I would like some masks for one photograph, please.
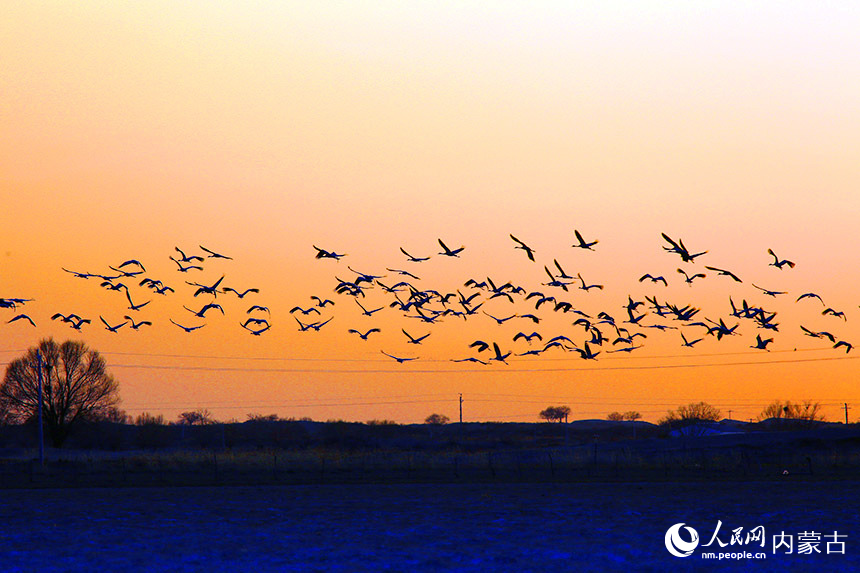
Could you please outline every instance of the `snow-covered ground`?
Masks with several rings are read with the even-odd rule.
[[[308,486],[14,490],[0,491],[0,571],[371,571],[663,571],[672,569],[718,571],[860,570],[860,520],[857,515],[860,481],[804,482],[787,480],[774,482],[749,482],[565,484],[337,485]],[[666,529],[680,522],[697,530],[700,545],[689,558],[672,557],[665,547]],[[772,537],[783,532],[798,540],[801,533],[818,533],[820,554],[799,555],[796,541],[793,554],[772,553]],[[733,529],[743,527],[742,535],[763,525],[765,547],[755,544],[718,546],[718,542],[730,543]],[[765,552],[766,559],[723,561],[703,559],[702,552]],[[836,531],[846,554],[835,554],[840,545],[827,545]],[[717,539],[707,548],[718,522],[722,522]]]

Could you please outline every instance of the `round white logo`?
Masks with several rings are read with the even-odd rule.
[[[668,551],[673,555],[677,557],[687,557],[691,555],[698,545],[699,541],[699,537],[697,531],[691,527],[687,526],[683,523],[677,523],[669,528],[665,535],[665,544]],[[682,527],[688,532],[691,538],[689,542],[681,538],[680,531]]]

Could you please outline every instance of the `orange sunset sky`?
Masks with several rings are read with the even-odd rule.
[[[799,325],[860,345],[860,105],[860,9],[849,3],[775,2],[673,4],[658,2],[409,2],[80,2],[5,2],[0,20],[0,298],[34,299],[17,309],[0,309],[0,363],[6,364],[44,337],[81,339],[105,355],[128,414],[163,413],[169,421],[186,409],[207,408],[219,419],[243,419],[252,412],[319,419],[422,421],[433,411],[457,419],[457,394],[463,393],[465,421],[534,421],[548,404],[569,404],[575,419],[602,418],[612,411],[638,410],[650,422],[681,404],[705,399],[736,419],[755,418],[772,399],[819,400],[829,420],[860,417],[857,355],[803,334]],[[514,356],[539,345],[512,340],[518,330],[587,341],[574,316],[516,297],[514,304],[463,284],[487,279],[553,295],[592,316],[606,311],[621,325],[628,296],[701,308],[696,318],[739,324],[738,335],[718,340],[694,325],[667,331],[627,326],[648,335],[632,353],[605,342],[596,361],[556,348],[537,356]],[[387,306],[395,299],[377,285],[358,299],[368,308],[384,308],[367,318],[350,295],[334,293],[337,279],[355,280],[348,266],[392,284],[406,278],[386,268],[410,270],[416,288],[479,295],[485,306],[468,320],[448,315],[429,325]],[[103,274],[132,257],[145,264],[146,274],[126,279],[134,303],[153,301],[138,312],[129,311],[126,297],[61,269]],[[184,281],[212,284],[223,275],[223,286],[260,289],[242,299],[227,291],[216,296],[224,310],[199,319],[186,310],[212,301]],[[779,333],[730,316],[729,296],[778,313]],[[312,305],[311,294],[333,299],[320,318],[333,320],[317,332],[300,332],[290,308]],[[478,338],[513,352],[506,365],[450,361],[480,354],[467,346]],[[545,286],[553,261],[604,290]],[[252,303],[270,307],[272,329],[256,337],[240,327]],[[180,273],[170,256],[204,254],[199,244],[233,258],[205,259],[203,270]],[[705,254],[690,264],[663,250],[662,232]],[[703,272],[705,264],[730,270],[744,282],[714,274],[687,286],[676,269]],[[127,313],[154,325],[110,333],[98,318],[119,324]],[[78,332],[50,317],[57,311],[93,319]],[[147,275],[177,290],[163,297],[136,284]],[[574,248],[574,229],[599,242],[592,251]],[[797,263],[795,269],[771,267],[767,248]],[[491,315],[540,314],[540,325],[518,317],[498,326]],[[341,261],[315,259],[314,245],[346,255]],[[440,256],[439,238],[451,247],[466,246],[459,258]],[[536,263],[516,248],[510,233],[534,248]],[[775,339],[768,352],[751,348],[757,334]],[[637,281],[645,273],[666,276],[669,286]],[[641,324],[681,325],[650,312]],[[429,336],[421,345],[408,344],[402,331]],[[680,334],[705,339],[693,348],[682,348]],[[381,328],[365,342],[347,331]],[[206,327],[186,334],[168,320]],[[818,293],[826,304],[796,298],[805,291]],[[379,352],[420,359],[400,365]],[[845,313],[847,320],[821,314],[826,306]],[[788,293],[769,298],[751,284]],[[38,326],[9,320],[24,311]],[[400,247],[429,261],[408,262]]]

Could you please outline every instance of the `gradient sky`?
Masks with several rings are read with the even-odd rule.
[[[609,411],[638,409],[648,421],[685,402],[707,400],[735,418],[752,418],[772,399],[821,400],[829,419],[841,420],[843,401],[860,411],[856,358],[800,333],[800,323],[859,344],[860,176],[860,9],[848,3],[775,2],[671,4],[659,2],[532,3],[458,2],[221,2],[12,2],[0,7],[0,297],[34,298],[23,308],[39,326],[6,322],[15,312],[0,308],[0,362],[7,362],[46,336],[80,338],[106,355],[128,413],[158,412],[173,420],[180,411],[205,406],[220,419],[244,419],[249,412],[355,420],[384,418],[417,423],[433,411],[457,417],[457,394],[464,393],[466,420],[533,421],[547,404],[570,404],[574,418],[603,418]],[[779,312],[780,330],[769,354],[748,348],[758,331],[745,322],[740,336],[681,349],[678,333],[649,333],[645,347],[629,355],[603,353],[596,362],[560,353],[489,366],[456,364],[474,338],[490,339],[513,351],[512,334],[531,325],[519,321],[500,327],[488,318],[423,325],[387,309],[369,320],[349,297],[334,294],[335,278],[355,278],[345,265],[395,281],[385,267],[408,269],[422,277],[420,286],[448,292],[488,276],[538,290],[553,259],[606,290],[569,294],[579,309],[622,316],[628,293],[701,307],[701,317],[727,317],[729,294]],[[128,301],[60,269],[101,272],[130,258],[142,260],[150,275],[178,289],[176,296],[157,300],[142,288],[132,294],[154,302],[137,315],[155,323],[150,330],[106,332],[97,316],[121,322]],[[207,317],[205,329],[188,335],[167,321],[194,322],[182,305],[203,306],[183,281],[215,282],[224,273],[224,285],[262,290],[242,300],[219,294],[227,315]],[[709,254],[687,269],[709,265],[733,270],[745,283],[714,275],[690,287],[678,281],[679,258],[662,250],[661,231]],[[288,309],[309,304],[312,293],[335,299],[334,320],[318,333],[300,333]],[[232,261],[207,260],[203,273],[182,275],[168,258],[177,246],[195,254],[200,244],[234,257]],[[238,328],[248,305],[270,306],[273,328],[258,338]],[[424,264],[407,263],[399,246],[417,255],[436,255],[438,238],[466,249],[459,260],[436,256]],[[537,331],[583,337],[567,315],[548,317]],[[95,320],[79,334],[50,319],[54,312],[75,312]],[[849,319],[822,316],[817,301],[793,301],[812,290]],[[593,253],[571,248],[574,228],[600,241]],[[793,271],[771,268],[767,248],[798,263]],[[365,343],[345,331],[374,324],[384,332]],[[484,308],[500,316],[533,308],[490,301]],[[645,271],[674,280],[666,289],[636,282]],[[513,248],[510,232],[536,249],[537,264]],[[341,261],[315,260],[313,244],[348,255]],[[790,293],[775,301],[762,296],[750,283]],[[415,350],[400,329],[432,336]],[[378,350],[423,359],[399,366]],[[376,288],[364,302],[375,307],[391,301]]]

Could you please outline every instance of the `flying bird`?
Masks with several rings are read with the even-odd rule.
[[[742,280],[730,271],[710,266],[705,266],[706,269],[713,271],[722,276],[727,276],[731,278],[737,282],[743,282]]]
[[[497,343],[493,341],[493,347],[495,355],[488,360],[493,360],[501,362],[507,364],[506,359],[510,356],[511,352],[510,351],[504,354],[501,351]]]
[[[180,324],[176,322],[171,318],[170,321],[171,322],[177,326],[181,328],[186,332],[189,333],[201,328],[202,328],[206,325],[205,324],[197,326],[189,327]]]
[[[385,307],[381,307],[374,309],[369,310],[362,305],[357,299],[354,299],[356,303],[362,310],[362,315],[370,317],[371,316],[376,312],[377,312],[383,309]]]
[[[581,283],[579,288],[586,291],[586,292],[593,288],[596,288],[602,290],[605,286],[598,284],[594,284],[588,285],[581,276],[578,272],[577,276]]]
[[[783,291],[775,291],[766,289],[758,286],[753,283],[752,282],[752,286],[762,291],[765,295],[770,296],[775,298],[778,295],[787,294],[787,292]]]
[[[128,315],[124,316],[130,323],[130,327],[136,331],[142,326],[146,325],[151,326],[153,322],[145,321],[135,322],[133,318]]]
[[[524,250],[529,259],[534,262],[535,261],[534,254],[534,250],[516,237],[512,234],[510,234],[511,239],[512,239],[518,244],[515,248]]]
[[[696,273],[692,275],[688,275],[683,269],[677,268],[677,272],[685,276],[685,282],[692,285],[694,279],[699,278],[704,278],[707,276],[703,273]]]
[[[756,344],[750,346],[751,348],[764,350],[768,350],[767,347],[768,344],[773,342],[774,338],[762,339],[761,335],[756,334]]]
[[[381,350],[380,351],[381,353],[395,360],[399,363],[403,363],[409,361],[418,359],[418,357],[398,357],[385,352]]]
[[[571,280],[575,278],[574,277],[567,274],[561,266],[556,259],[552,259],[555,266],[558,270],[560,274],[558,276],[559,279]]]
[[[810,298],[817,298],[821,303],[824,307],[824,303],[822,299],[818,294],[810,292],[801,295],[796,299],[796,303],[803,299]]]
[[[260,335],[264,332],[265,332],[271,328],[271,325],[267,324],[266,325],[266,326],[260,329],[255,330],[250,328],[246,325],[242,324],[242,327],[247,330],[253,335],[259,336]]]
[[[441,239],[436,239],[444,251],[438,254],[453,257],[459,257],[459,253],[463,251],[465,247],[464,246],[454,249],[449,249]]]
[[[837,349],[844,346],[846,354],[850,352],[853,348],[853,345],[846,341],[843,340],[836,342],[832,348]]]
[[[405,276],[407,276],[416,280],[420,280],[420,277],[417,276],[407,271],[398,269],[386,268],[386,270]]]
[[[456,359],[451,359],[452,362],[470,362],[479,363],[483,365],[487,365],[488,363],[484,361],[474,357],[466,357],[468,358]]]
[[[333,251],[329,251],[312,245],[315,250],[316,248],[317,252],[315,256],[316,259],[330,258],[338,261],[347,254],[339,254]]]
[[[589,250],[594,250],[592,247],[600,241],[596,240],[589,242],[585,241],[582,236],[578,230],[574,230],[574,233],[579,244],[570,245],[576,248],[581,248]]]
[[[844,311],[837,311],[829,307],[822,311],[822,315],[829,315],[833,316],[847,320]]]
[[[356,334],[363,340],[368,340],[368,336],[372,333],[377,332],[381,332],[380,328],[370,328],[367,332],[363,333],[355,329],[349,329],[348,332]]]
[[[246,312],[246,314],[250,314],[252,312],[256,311],[260,311],[268,313],[270,315],[271,313],[269,308],[265,306],[257,305],[252,305]]]
[[[173,257],[173,256],[169,256],[170,260],[174,261],[178,266],[178,272],[187,272],[191,270],[203,270],[203,266],[195,265],[191,264],[183,266],[182,262],[181,262]]]
[[[526,334],[522,332],[518,332],[513,338],[513,341],[516,341],[522,338],[523,339],[530,343],[535,338],[541,341],[543,340],[541,335],[537,332],[533,332],[530,334]]]
[[[783,266],[788,265],[790,269],[795,267],[795,263],[791,261],[785,259],[781,260],[779,259],[772,249],[768,248],[767,252],[775,259],[772,263],[769,263],[769,266],[774,266],[782,271]]]
[[[317,306],[323,308],[328,304],[330,304],[334,305],[333,301],[329,299],[321,299],[319,296],[313,295],[309,297],[312,298],[310,299],[317,301]]]
[[[654,283],[659,282],[663,282],[664,286],[668,286],[666,279],[662,276],[656,276],[656,277],[646,273],[646,274],[639,278],[639,282],[643,282],[645,280],[649,280]]]
[[[205,261],[203,257],[196,255],[190,256],[186,256],[182,250],[175,246],[175,250],[181,255],[180,262],[194,262],[196,261],[201,262]],[[173,259],[174,261],[177,259]]]
[[[676,242],[669,237],[665,233],[661,233],[662,237],[672,246],[670,247],[663,246],[664,250],[678,254],[681,258],[683,262],[695,262],[695,258],[703,255],[707,253],[707,251],[691,254],[684,244],[682,240]]]
[[[259,293],[259,288],[249,288],[245,290],[240,293],[238,290],[231,287],[223,287],[222,292],[234,292],[238,297],[240,299],[244,298],[247,294],[252,293]]]
[[[691,341],[688,341],[684,335],[683,332],[680,333],[683,341],[682,347],[683,346],[692,348],[696,343],[700,342],[704,339],[703,338],[695,339]]]
[[[309,307],[308,309],[304,309],[299,306],[294,306],[289,312],[292,314],[296,312],[300,312],[304,315],[308,315],[309,313],[314,312],[318,314],[321,314],[317,307]],[[264,307],[258,307],[258,309],[262,309]],[[252,310],[247,311],[250,313]]]
[[[152,301],[148,301],[140,304],[135,304],[132,300],[128,289],[126,289],[126,295],[130,306],[128,308],[133,311],[138,311],[142,308],[150,303]]]
[[[419,344],[431,334],[429,333],[424,335],[416,338],[411,335],[402,328],[402,331],[408,339],[407,343],[414,344]]]
[[[201,245],[198,247],[207,253],[207,258],[218,258],[232,260],[232,257],[231,257],[218,253],[206,248]]]
[[[216,309],[221,311],[222,315],[226,314],[225,313],[223,308],[221,305],[214,303],[208,303],[202,307],[199,311],[195,311],[188,307],[183,304],[183,308],[184,308],[193,314],[198,317],[203,318],[206,312],[211,309]]]
[[[31,325],[35,327],[36,325],[32,318],[30,317],[26,314],[18,314],[7,322],[7,323],[11,323],[20,320],[24,320],[28,321]]]
[[[117,333],[118,329],[127,324],[127,321],[114,326],[110,325],[101,315],[99,318],[105,326],[107,330],[113,333]]]
[[[400,250],[404,255],[406,255],[408,261],[411,262],[422,262],[430,259],[430,257],[416,257],[410,254],[401,247]]]

